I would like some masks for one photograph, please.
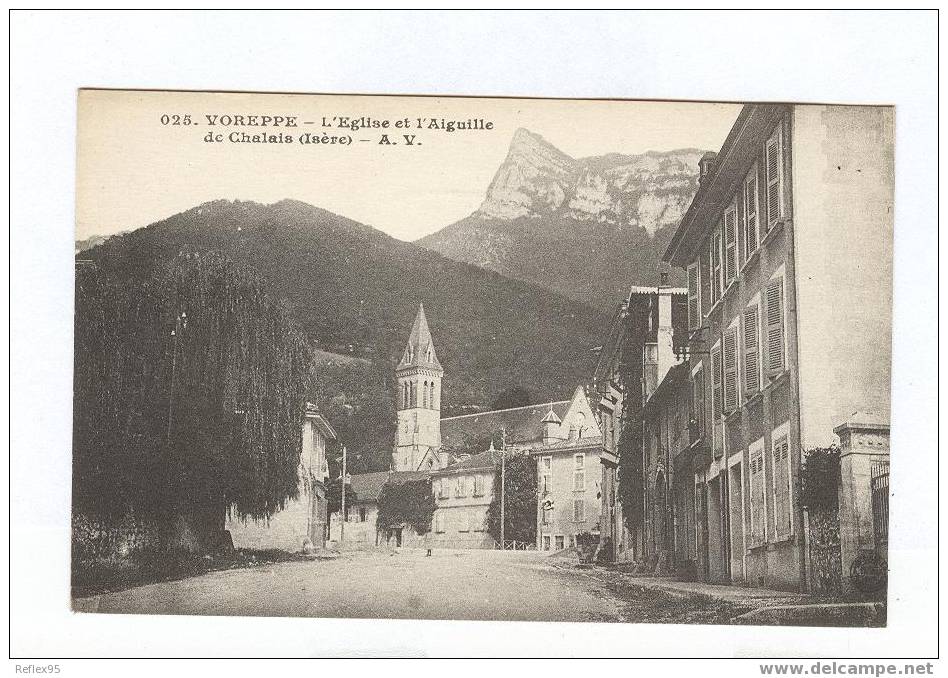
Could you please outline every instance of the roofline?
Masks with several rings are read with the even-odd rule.
[[[435,476],[456,474],[479,471],[493,471],[495,468],[494,464],[489,466],[481,466],[462,468],[453,468],[449,467],[430,472],[430,475]]]
[[[568,400],[552,401],[549,403],[541,403],[497,410],[490,410],[468,414],[442,418],[440,421],[445,421],[458,419],[467,417],[480,416],[487,414],[506,412],[536,407],[548,406],[562,404],[569,404],[573,399],[566,399]]]
[[[716,156],[709,176],[699,184],[698,190],[670,240],[662,257],[663,261],[683,268],[688,262],[683,259],[682,246],[692,239],[688,237],[695,226],[702,227],[706,225],[695,223],[699,213],[704,209],[709,195],[719,188],[717,185],[721,180],[722,169],[730,163],[735,152],[741,149],[741,142],[746,130],[760,124],[760,117],[766,125],[771,122],[770,118],[779,119],[780,114],[789,109],[793,105],[781,104],[756,103],[744,105]]]
[[[320,412],[306,416],[310,419],[320,428],[325,436],[329,439],[336,440],[337,436],[336,432],[328,420]]]
[[[530,454],[542,455],[555,453],[561,451],[571,451],[596,448],[602,448],[604,443],[602,436],[598,436],[586,439],[581,438],[575,440],[587,440],[592,441],[587,443],[568,446],[564,445],[556,447],[548,447],[540,446],[528,449]],[[561,440],[557,442],[567,442]]]
[[[663,292],[673,294],[687,295],[687,289],[679,287],[655,286],[638,286],[634,285],[630,288],[629,295],[630,297],[635,294],[658,294]]]

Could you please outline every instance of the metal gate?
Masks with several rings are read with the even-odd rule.
[[[876,552],[884,557],[887,551],[888,537],[889,507],[889,462],[885,461],[872,463],[870,477],[875,545]]]

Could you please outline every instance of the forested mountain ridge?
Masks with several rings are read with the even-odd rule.
[[[419,303],[424,303],[439,356],[445,369],[443,415],[469,407],[486,407],[498,394],[512,386],[526,387],[537,400],[558,399],[589,378],[596,359],[592,349],[606,320],[600,311],[538,287],[447,258],[413,244],[396,240],[370,227],[298,201],[286,200],[270,205],[237,201],[208,202],[136,231],[113,237],[81,255],[93,261],[99,274],[144,281],[157,263],[182,253],[218,250],[256,271],[270,296],[285,302],[314,349],[371,359],[377,379],[364,362],[351,370],[336,367],[326,372],[359,372],[365,380],[362,404],[391,402],[391,377]],[[352,412],[352,382],[326,395],[328,401],[336,400],[342,411]],[[388,447],[385,422],[379,422],[372,441],[364,441],[363,447]],[[333,382],[351,381],[352,374]]]

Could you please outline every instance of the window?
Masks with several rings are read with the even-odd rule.
[[[417,392],[416,385],[414,382],[410,382],[410,391],[411,401],[410,406],[415,407],[417,403]]]
[[[435,533],[444,533],[444,517],[443,513],[436,511],[435,514]]]
[[[570,535],[569,538],[569,544],[571,548],[575,548],[576,546],[576,539],[575,535]]]
[[[542,537],[542,546],[544,551],[549,551],[551,547],[551,542],[550,535],[544,534]]]
[[[582,499],[576,499],[573,503],[573,522],[585,522],[585,501]]]
[[[584,467],[585,453],[574,454],[574,491],[585,491],[585,471]]]
[[[777,376],[785,370],[784,349],[784,294],[782,278],[774,278],[767,283],[765,294],[766,306],[766,344],[765,349],[767,374],[771,377]]]
[[[359,507],[359,522],[366,522],[367,516],[367,512],[365,507]]]
[[[723,222],[724,244],[724,281],[725,286],[735,279],[736,279],[738,270],[738,248],[737,221],[737,214],[736,201],[732,201],[731,205],[725,210]]]
[[[426,410],[428,407],[428,398],[429,390],[427,381],[425,381],[423,385],[422,399],[423,406]]]
[[[783,174],[783,141],[782,128],[779,124],[772,135],[767,141],[765,147],[766,175],[766,198],[767,215],[766,231],[770,230],[778,219],[783,216],[784,187]]]
[[[735,323],[725,331],[723,337],[723,377],[724,381],[723,388],[723,406],[724,412],[729,413],[735,411],[738,406],[738,328]]]
[[[772,446],[772,463],[774,506],[774,521],[775,535],[777,540],[785,539],[791,535],[792,517],[790,486],[790,465],[789,446],[788,435],[784,434],[775,439]]]
[[[723,413],[722,382],[722,371],[721,350],[719,342],[712,349],[710,355],[711,359],[712,381],[712,410],[713,418],[716,419]]]
[[[473,496],[478,497],[483,496],[484,492],[484,480],[482,476],[475,475],[473,485],[474,485],[473,492]]]
[[[436,382],[432,381],[429,386],[429,407],[432,409],[436,409],[435,398],[435,383]]]
[[[457,477],[455,483],[455,497],[464,497],[465,495],[464,479],[461,477]]]
[[[443,478],[438,481],[438,497],[443,499],[448,497],[447,480]]]
[[[757,165],[754,165],[745,180],[743,186],[743,217],[745,259],[749,259],[756,250],[758,246],[759,215],[758,176]]]
[[[562,535],[556,535],[555,538],[555,550],[563,550],[565,547],[565,537]]]
[[[687,271],[688,307],[688,326],[689,330],[697,330],[701,325],[700,281],[700,269],[698,261],[688,265]]]
[[[743,316],[743,363],[745,395],[749,398],[760,390],[760,356],[759,333],[759,309],[756,303],[744,309]]]
[[[763,459],[763,438],[750,445],[749,467],[750,471],[750,544],[757,547],[766,541],[766,504]]]
[[[548,456],[541,459],[541,495],[548,495],[552,490],[552,457]]]
[[[410,404],[409,382],[404,382],[403,387],[403,408],[409,408]]]

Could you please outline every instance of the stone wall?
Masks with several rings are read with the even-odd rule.
[[[113,520],[105,520],[82,514],[74,514],[72,518],[72,555],[74,563],[129,560],[140,554],[158,550],[161,544],[159,525],[155,522],[128,516]]]

